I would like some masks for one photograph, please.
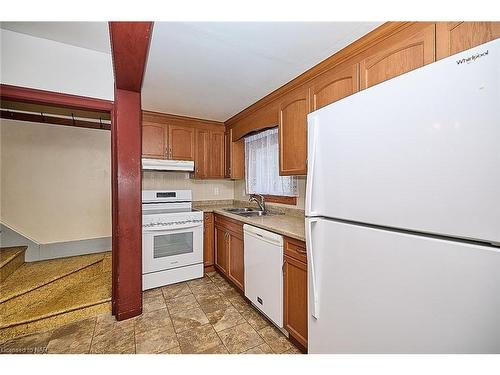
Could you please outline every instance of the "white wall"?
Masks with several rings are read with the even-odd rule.
[[[188,189],[192,190],[193,198],[194,201],[212,200],[230,200],[234,199],[234,182],[227,180],[198,180],[190,179],[188,173],[180,172],[166,172],[144,171],[143,176],[142,185],[143,189],[161,190],[162,189],[174,189],[178,190],[183,189]]]
[[[111,162],[110,135],[109,131],[33,123],[1,119],[0,124],[1,142],[1,222],[22,235],[40,244],[99,238],[111,236],[111,179],[110,170]]]
[[[0,28],[1,40],[1,66],[0,79],[1,83],[6,84],[52,91],[111,100],[114,98],[114,81],[111,55],[109,54],[52,41],[6,30]]]

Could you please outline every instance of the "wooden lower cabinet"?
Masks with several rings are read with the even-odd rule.
[[[214,260],[215,256],[214,251],[214,226],[213,213],[206,212],[204,215],[204,234],[203,243],[204,265],[205,269],[209,268],[214,266]]]
[[[244,291],[244,256],[243,233],[243,225],[241,222],[234,220],[216,214],[214,215],[215,229],[215,267],[222,273],[242,291]]]
[[[228,261],[229,265],[228,270],[228,277],[238,286],[240,290],[244,291],[244,247],[243,238],[233,234],[229,234],[229,242]]]
[[[285,238],[283,273],[284,312],[284,327],[292,337],[307,350],[308,319],[307,296],[307,259],[305,253],[306,246],[303,242],[287,238]]]
[[[214,241],[215,247],[215,265],[218,270],[227,276],[227,264],[228,246],[227,233],[223,227],[215,226],[215,232],[214,230],[215,237]]]

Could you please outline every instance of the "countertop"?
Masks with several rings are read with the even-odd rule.
[[[224,211],[225,208],[229,208],[242,207],[242,205],[233,203],[209,204],[198,203],[194,202],[193,207],[204,212],[213,212],[247,224],[251,225],[302,241],[305,241],[305,218],[301,215],[293,215],[286,213],[282,215],[278,215],[259,217],[245,217]],[[269,207],[269,210],[274,211],[279,210],[275,207]]]

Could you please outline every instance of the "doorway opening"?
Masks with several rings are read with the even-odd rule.
[[[112,180],[113,176],[111,127],[113,102],[109,101],[5,85],[1,85],[1,165],[2,185],[1,194],[0,271],[0,309],[2,313],[0,324],[0,340],[21,336],[60,324],[111,311],[113,298],[112,213]]]

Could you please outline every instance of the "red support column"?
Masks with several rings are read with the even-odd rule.
[[[142,82],[152,30],[152,22],[109,22],[115,81],[115,96],[112,126],[112,167],[113,235],[113,313],[119,321],[142,314],[142,258],[141,193],[141,124],[142,120],[141,103],[141,92]]]
[[[141,195],[141,93],[132,91],[115,89],[115,103],[113,121],[114,140],[113,145],[113,156],[115,160],[113,171],[116,183],[114,187],[113,236],[115,272],[114,283],[114,312],[118,321],[142,314],[142,258]]]

